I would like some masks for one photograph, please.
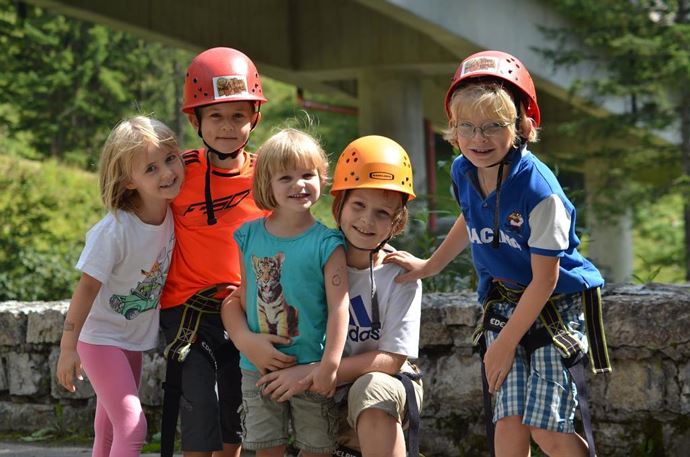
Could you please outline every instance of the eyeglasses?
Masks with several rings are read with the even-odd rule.
[[[457,123],[456,126],[457,134],[464,138],[474,138],[477,129],[483,137],[488,138],[492,137],[498,134],[505,128],[512,124],[512,122],[506,122],[502,123],[498,122],[489,122],[480,126],[476,126],[468,122]]]

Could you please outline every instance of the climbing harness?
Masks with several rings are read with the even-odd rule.
[[[611,371],[603,323],[600,287],[586,289],[582,294],[582,301],[584,310],[586,334],[590,343],[589,360],[586,356],[577,338],[564,323],[557,307],[566,298],[565,294],[552,295],[542,309],[539,318],[543,326],[524,335],[519,343],[525,350],[529,356],[537,349],[552,343],[559,352],[567,369],[575,382],[578,394],[580,411],[589,451],[589,457],[595,457],[596,453],[592,430],[585,374],[585,366],[589,364],[593,373],[606,373]],[[491,286],[484,305],[483,317],[473,336],[473,343],[482,358],[482,371],[483,401],[485,413],[485,422],[488,444],[491,456],[495,456],[494,443],[494,427],[491,402],[483,359],[487,349],[485,334],[487,330],[499,333],[506,324],[508,319],[494,311],[494,303],[505,302],[517,305],[525,288],[510,287],[499,281],[494,281]]]
[[[197,350],[205,356],[215,371],[221,369],[230,358],[225,356],[230,352],[217,349],[215,353],[211,346],[199,333],[199,326],[204,315],[213,314],[219,314],[223,298],[217,298],[218,292],[227,288],[223,285],[208,287],[193,295],[183,305],[182,317],[174,340],[167,345],[164,351],[164,356],[167,360],[166,377],[163,385],[164,393],[161,432],[161,457],[172,457],[174,452],[174,444],[179,408],[179,403],[182,392],[182,366],[191,350]]]

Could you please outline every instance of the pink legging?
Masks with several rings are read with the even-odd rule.
[[[112,346],[88,344],[80,341],[77,346],[82,365],[97,396],[97,404],[94,423],[95,436],[92,457],[138,457],[146,438],[147,428],[146,419],[138,395],[138,387],[140,382],[142,365],[142,353],[138,351],[130,351]]]

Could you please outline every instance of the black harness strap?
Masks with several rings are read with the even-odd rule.
[[[587,335],[590,343],[590,347],[589,354],[592,370],[595,374],[611,372],[612,368],[610,363],[604,328],[603,321],[603,312],[601,298],[601,293],[599,288],[595,288],[584,291],[583,296],[584,310]]]
[[[204,314],[219,314],[222,300],[214,296],[218,293],[218,286],[213,286],[199,292],[191,297],[182,305],[184,309],[178,330],[175,339],[167,345],[164,351],[164,356],[167,360],[166,377],[163,386],[164,392],[161,431],[161,457],[172,457],[174,452],[174,445],[177,422],[179,411],[179,402],[182,392],[182,366],[191,349],[199,350],[217,371],[224,360],[218,360],[211,347],[198,333],[200,322]]]
[[[524,335],[519,343],[530,356],[536,349],[553,343],[557,349],[577,388],[581,418],[588,446],[589,457],[595,457],[596,453],[592,429],[586,382],[584,373],[588,360],[577,338],[568,329],[558,311],[558,304],[565,296],[555,294],[546,302],[539,316],[543,326]],[[483,359],[487,348],[484,333],[488,330],[499,333],[506,324],[508,319],[493,311],[493,304],[504,301],[517,305],[524,290],[510,288],[500,282],[494,282],[485,301],[483,319],[473,335],[473,344],[478,348],[482,361],[483,402],[485,411],[485,425],[490,455],[495,456],[494,439],[495,431],[490,397]],[[598,287],[584,291],[582,296],[585,313],[586,330],[590,344],[590,357],[594,374],[611,371],[603,324],[600,291]]]
[[[422,373],[401,372],[393,376],[402,382],[406,395],[407,416],[409,424],[408,433],[408,440],[407,457],[419,457],[419,440],[420,418],[420,413],[413,384],[413,381],[419,381],[422,377]]]

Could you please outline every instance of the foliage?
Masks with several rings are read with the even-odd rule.
[[[41,164],[0,155],[0,257],[0,300],[46,300],[63,299],[69,297],[77,276],[74,267],[86,229],[97,220],[101,214],[95,177],[76,170],[68,170],[52,161]]]
[[[438,225],[435,231],[430,230],[429,223],[430,214],[419,210],[419,205],[411,205],[410,210],[411,214],[404,234],[392,240],[391,244],[397,249],[407,251],[420,258],[429,258],[443,241],[458,216],[457,210],[453,213],[442,211],[433,212],[438,218]],[[477,280],[471,259],[470,249],[466,250],[455,258],[437,275],[423,279],[423,288],[425,293],[436,292],[453,292],[466,289],[475,289]]]
[[[28,156],[66,160],[93,169],[102,143],[110,128],[123,117],[138,112],[155,115],[172,126],[181,125],[179,107],[183,66],[189,59],[189,54],[136,38],[124,32],[115,32],[105,27],[71,19],[34,6],[24,6],[25,16],[18,14],[12,1],[0,0],[0,124],[4,125],[8,136],[23,134],[25,142],[30,146]]]
[[[578,63],[588,67],[586,78],[576,80],[571,89],[571,96],[591,103],[589,113],[594,112],[562,127],[562,132],[571,135],[584,145],[585,152],[592,161],[607,168],[607,172],[592,194],[591,203],[599,214],[616,214],[634,204],[648,205],[664,194],[684,195],[686,203],[690,195],[682,184],[690,173],[690,19],[687,0],[556,0],[550,3],[569,20],[567,27],[542,29],[550,47],[537,49],[558,68],[571,68]],[[608,113],[595,112],[594,106],[601,106],[606,102],[615,107]],[[664,265],[646,258],[645,262],[652,271]],[[685,203],[685,224],[690,223],[690,207]],[[686,256],[690,251],[690,240],[685,240]],[[657,135],[673,139],[670,143],[660,140]],[[602,147],[590,147],[595,143]]]

